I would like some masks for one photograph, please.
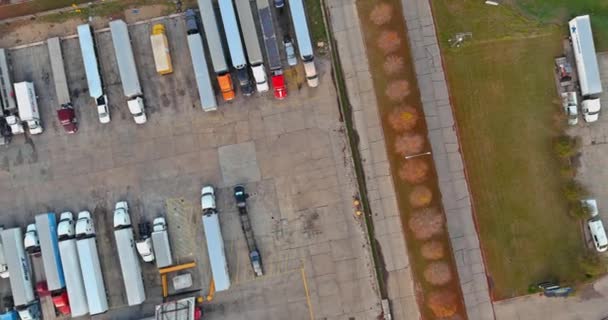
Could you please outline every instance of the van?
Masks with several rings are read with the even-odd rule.
[[[598,216],[588,220],[588,227],[596,249],[599,252],[604,252],[608,250],[608,240],[602,221]]]

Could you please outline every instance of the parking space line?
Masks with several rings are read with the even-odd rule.
[[[307,279],[304,266],[303,264],[301,268],[301,273],[302,281],[304,286],[306,297],[306,299],[309,311],[310,319],[314,320],[314,316],[308,287]]]

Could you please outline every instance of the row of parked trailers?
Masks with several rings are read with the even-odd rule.
[[[230,62],[236,71],[237,80],[243,94],[247,95],[270,90],[251,1],[218,0],[220,16],[229,51]],[[43,130],[33,82],[12,83],[10,65],[6,50],[0,48],[0,105],[2,112],[0,127],[1,143],[6,143],[12,135],[24,133],[24,123],[32,134],[41,134]],[[144,124],[147,120],[142,90],[126,22],[114,19],[109,25],[121,81],[128,108],[137,124]],[[213,69],[223,99],[227,101],[234,99],[235,95],[233,83],[224,50],[215,8],[212,0],[198,0],[200,15]],[[90,96],[94,99],[100,123],[110,123],[110,112],[97,57],[98,53],[93,31],[87,23],[77,27],[78,34]],[[203,43],[199,30],[196,15],[192,10],[186,13],[188,32],[187,39],[202,107],[204,111],[215,111],[218,105],[207,65]],[[268,0],[255,0],[273,91],[276,98],[283,99],[287,94],[280,53],[273,21],[272,8]],[[52,38],[47,41],[57,99],[57,117],[67,133],[74,133],[78,130],[77,121],[71,100],[59,38]],[[308,85],[315,88],[318,84],[318,77],[314,61],[314,55],[302,0],[292,0],[288,2],[300,55],[303,62]],[[172,72],[168,43],[162,25],[155,25],[151,37],[151,43],[157,70],[161,74],[167,74]]]

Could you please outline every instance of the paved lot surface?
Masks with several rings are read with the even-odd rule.
[[[228,263],[233,285],[229,291],[216,293],[214,301],[203,306],[207,319],[371,319],[379,315],[379,300],[362,223],[352,214],[352,196],[357,193],[327,60],[318,60],[321,86],[314,90],[294,85],[285,101],[276,101],[268,94],[221,105],[217,113],[202,113],[195,86],[182,18],[164,20],[176,69],[174,74],[162,77],[155,74],[148,39],[151,25],[145,23],[129,28],[148,110],[148,123],[138,127],[129,115],[123,95],[109,32],[98,33],[96,37],[102,72],[110,101],[112,122],[106,126],[98,123],[93,101],[89,96],[77,38],[62,41],[68,79],[80,126],[78,134],[67,136],[54,117],[56,103],[46,45],[12,50],[14,81],[34,81],[46,132],[38,136],[18,136],[0,154],[0,224],[25,227],[39,212],[90,209],[96,222],[102,265],[112,309],[104,318],[135,318],[152,312],[153,306],[161,300],[160,281],[154,265],[143,265],[148,300],[142,306],[126,308],[114,239],[111,230],[113,204],[120,199],[129,201],[133,224],[164,214],[168,215],[169,231],[178,262],[197,261],[194,288],[207,294],[210,275],[209,264],[200,220],[199,197],[202,184],[214,184],[217,188],[218,204]],[[249,210],[255,236],[263,258],[266,276],[254,278],[232,195],[232,186],[244,182],[250,195]],[[0,284],[3,292],[8,292],[8,281]]]

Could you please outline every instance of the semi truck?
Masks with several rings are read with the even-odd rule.
[[[187,28],[187,40],[189,48],[197,86],[202,108],[205,112],[217,110],[217,102],[211,81],[204,51],[202,39],[198,27],[194,10],[190,9],[186,12]]]
[[[216,207],[216,200],[213,186],[207,185],[202,188],[201,193],[202,221],[207,245],[207,249],[211,266],[212,275],[216,291],[223,291],[229,289],[231,283],[226,259],[223,239],[220,226],[218,213]]]
[[[582,105],[582,109],[583,117],[586,122],[594,122],[598,120],[601,107],[599,95],[603,92],[601,81],[589,15],[574,17],[569,23],[570,33],[578,75],[580,91],[583,98]]]
[[[269,90],[266,72],[263,62],[264,62],[257,31],[253,16],[252,9],[250,1],[236,1],[235,4],[237,11],[248,59],[251,66],[252,73],[256,83],[256,88],[258,92],[265,92]]]
[[[93,221],[91,217],[91,213],[87,211],[83,211],[78,214],[75,229],[76,245],[78,253],[81,271],[84,277],[84,284],[89,311],[91,315],[95,315],[103,313],[108,310],[108,302],[98,252],[96,241],[96,235]]]
[[[33,275],[33,281],[35,284],[36,292],[38,295],[42,316],[46,319],[53,319],[57,314],[62,315],[70,315],[70,310],[69,303],[67,294],[64,289],[60,294],[52,295],[49,289],[44,270],[40,244],[37,229],[35,224],[31,224],[27,226],[24,241],[24,247],[29,257],[29,260]]]
[[[83,275],[80,266],[79,257],[76,245],[74,222],[74,218],[72,212],[63,212],[60,216],[60,220],[57,229],[57,234],[59,242],[59,247],[60,255],[64,272],[67,291],[70,303],[71,313],[72,317],[77,317],[89,314],[86,292],[84,288]]]
[[[48,49],[51,62],[51,68],[53,76],[58,105],[57,116],[66,133],[72,134],[77,132],[78,129],[76,116],[74,110],[71,100],[64,66],[60,40],[58,37],[54,37],[47,40]]]
[[[98,116],[100,123],[105,124],[111,121],[107,97],[103,89],[103,83],[98,63],[94,39],[91,27],[88,24],[78,25],[77,30],[87,81],[90,96],[95,99]]]
[[[35,218],[35,225],[37,233],[45,276],[47,288],[50,293],[56,310],[63,314],[70,313],[69,304],[66,288],[65,281],[59,248],[57,230],[57,225],[55,213],[49,212],[50,213],[38,214]],[[26,249],[29,246],[26,243]]]
[[[308,86],[311,87],[317,87],[319,83],[318,76],[314,61],[314,54],[309,32],[303,0],[290,0],[288,3],[295,33],[300,56],[303,62]]]
[[[235,97],[234,89],[229,69],[227,64],[221,40],[214,7],[211,0],[198,0],[199,12],[201,16],[204,31],[211,58],[212,65],[215,72],[222,96],[225,101],[233,100]]]
[[[23,231],[19,228],[3,229],[0,235],[5,251],[10,276],[9,278],[15,309],[18,312],[20,319],[36,320],[40,319],[40,310],[38,302],[34,294],[30,264],[26,255],[23,243]]]
[[[126,201],[121,201],[116,204],[113,219],[114,234],[121,268],[124,285],[127,297],[127,301],[129,306],[139,305],[145,301],[145,291],[143,283],[141,267],[137,255],[132,227],[128,209],[128,205]]]
[[[245,191],[244,186],[239,185],[234,188],[234,196],[239,213],[239,217],[241,224],[242,231],[243,231],[249,252],[250,261],[254,272],[256,276],[263,276],[263,270],[260,252],[259,251],[255,240],[247,207],[247,203],[246,201],[249,196]]]
[[[167,38],[165,28],[163,24],[155,24],[152,29],[152,33],[150,37],[151,44],[157,73],[161,75],[169,74],[173,72],[173,67]]]
[[[7,116],[12,114],[17,111],[17,105],[14,99],[14,90],[12,86],[12,82],[11,71],[9,67],[8,54],[7,50],[0,48],[0,105],[2,109],[2,115]]]
[[[221,15],[232,64],[237,72],[237,78],[239,82],[239,85],[244,95],[248,96],[253,94],[255,91],[247,69],[247,63],[244,52],[238,24],[232,0],[218,0]]]
[[[151,235],[153,245],[155,254],[156,264],[159,269],[170,266],[173,264],[172,254],[169,240],[166,221],[164,217],[156,217],[153,222],[153,231]]]
[[[111,32],[112,39],[123,89],[123,92],[127,99],[128,108],[134,119],[135,123],[139,124],[143,124],[147,122],[147,118],[144,105],[143,94],[139,80],[127,25],[122,19],[114,20],[109,23]]]
[[[29,129],[30,134],[41,134],[43,131],[36,95],[33,82],[25,82],[14,83],[15,92],[18,108],[19,116],[22,122],[26,123]]]
[[[264,45],[268,60],[268,64],[270,71],[274,94],[275,98],[280,99],[284,99],[287,95],[287,91],[283,74],[280,54],[275,31],[271,9],[271,7],[268,0],[256,0],[262,33],[264,41]]]

